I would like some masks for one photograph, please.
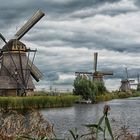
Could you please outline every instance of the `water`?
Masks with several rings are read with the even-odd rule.
[[[126,127],[129,126],[128,130],[135,133],[140,132],[140,97],[134,97],[136,98],[121,99],[117,99],[110,101],[97,104],[77,104],[72,107],[62,108],[47,109],[41,110],[41,112],[47,120],[48,119],[54,126],[56,135],[57,135],[62,138],[66,137],[69,133],[68,130],[76,127],[81,132],[85,131],[86,133],[87,129],[82,125],[84,124],[93,123],[97,123],[99,119],[103,114],[103,106],[106,104],[110,105],[111,109],[109,117],[112,127],[118,129],[125,125]]]

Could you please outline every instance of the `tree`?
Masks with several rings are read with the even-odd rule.
[[[106,87],[105,87],[103,82],[95,81],[94,82],[94,83],[98,90],[97,95],[101,95],[105,93],[105,91],[107,91]]]
[[[90,80],[85,76],[77,76],[75,80],[74,81],[74,85],[73,83],[74,89],[73,91],[75,95],[81,95],[83,99],[91,99],[92,103],[93,102],[95,101],[95,97],[98,95],[105,94],[103,93],[107,90],[106,89],[103,83],[101,82],[94,81]]]

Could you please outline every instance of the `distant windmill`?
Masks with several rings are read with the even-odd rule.
[[[98,55],[98,53],[96,53],[98,52],[94,53],[94,69],[93,67],[94,71],[92,72],[75,72],[75,75],[78,76],[78,75],[83,76],[89,77],[92,76],[94,82],[95,81],[103,82],[103,77],[106,75],[113,75],[113,72],[105,72],[97,71],[97,65],[98,61],[97,63]]]
[[[131,88],[131,82],[134,82],[134,80],[129,80],[129,78],[127,68],[125,68],[126,78],[127,79],[121,80],[121,85],[119,91],[126,92],[130,90]]]
[[[97,68],[98,60],[97,62],[98,58],[98,54],[96,51],[94,54],[94,66],[93,79],[95,81],[103,82],[103,77],[107,75],[113,75],[113,72],[112,72],[98,71]]]
[[[137,83],[130,84],[138,87],[135,89],[138,91],[140,91],[140,78],[138,73],[137,78]]]
[[[137,81],[138,79],[137,87],[137,91],[140,91],[140,78],[139,73],[137,79],[138,77]]]
[[[24,96],[29,94],[32,93],[35,87],[32,81],[31,75],[36,81],[39,81],[41,79],[42,75],[42,74],[37,67],[33,64],[36,52],[36,50],[32,50],[27,48],[25,44],[24,44],[19,40],[39,21],[44,15],[44,13],[42,11],[38,10],[24,25],[20,30],[18,30],[13,39],[12,39],[7,42],[3,35],[1,33],[0,36],[3,41],[4,41],[5,45],[2,47],[0,55],[1,68],[0,69],[0,95],[4,96],[8,96],[10,95],[14,96],[16,95],[20,96]],[[29,58],[31,52],[33,52],[33,56],[32,60],[30,59]]]

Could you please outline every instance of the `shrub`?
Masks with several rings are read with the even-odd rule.
[[[104,93],[106,90],[106,89],[103,82],[93,81],[89,79],[85,78],[87,77],[77,76],[75,80],[74,81],[74,85],[73,83],[74,89],[73,91],[75,95],[81,95],[83,99],[91,99],[93,103],[94,101],[95,103],[96,96],[104,94]]]

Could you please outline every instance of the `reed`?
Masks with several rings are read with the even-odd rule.
[[[72,106],[77,99],[78,101],[80,97],[78,96],[68,95],[64,95],[66,96],[35,96],[19,97],[0,97],[0,108],[9,109],[35,109],[44,108],[61,107],[65,107]]]
[[[0,129],[0,140],[37,140],[43,140],[43,138],[47,137],[48,139],[52,137],[53,137],[54,133],[53,132],[53,125],[52,125],[46,120],[43,117],[40,113],[40,112],[33,110],[22,112],[23,111],[5,110],[1,110],[0,113],[1,117],[0,120],[1,124]]]

